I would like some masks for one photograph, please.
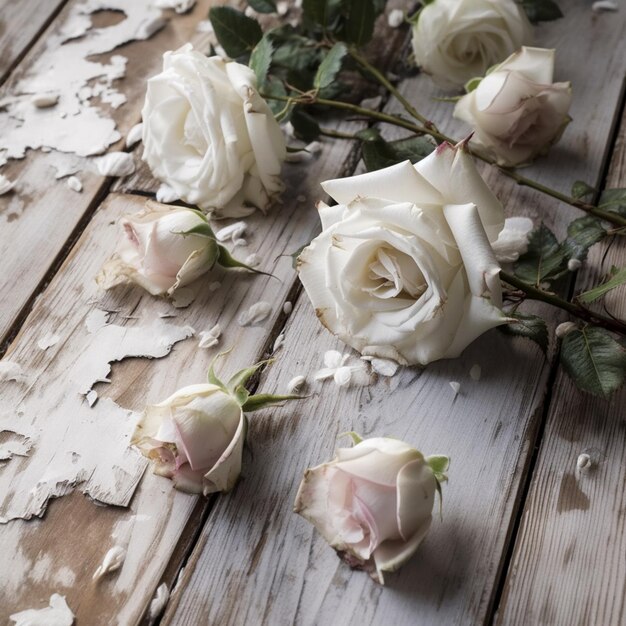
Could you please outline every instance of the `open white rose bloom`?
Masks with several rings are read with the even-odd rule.
[[[336,459],[306,471],[296,498],[294,510],[312,523],[327,541],[350,566],[365,569],[379,583],[384,584],[383,573],[397,570],[414,554],[430,528],[435,497],[439,482],[447,479],[445,474],[449,461],[445,456],[424,457],[419,451],[399,440],[388,438],[373,438],[361,441],[351,448],[338,448]]]
[[[301,280],[321,322],[344,342],[366,355],[393,359],[403,364],[426,364],[438,359],[457,357],[469,343],[486,331],[508,321],[501,309],[500,268],[491,249],[504,225],[503,208],[480,177],[472,159],[462,147],[443,144],[415,166],[408,161],[378,171],[323,183],[324,190],[340,204],[334,206],[318,205],[323,231],[300,255],[298,265]]]
[[[204,210],[214,210],[218,215],[234,217],[251,212],[242,207],[247,203],[264,210],[283,187],[280,177],[281,167],[286,155],[285,141],[280,128],[267,104],[256,90],[256,80],[252,69],[235,62],[228,62],[217,56],[207,57],[187,44],[178,50],[164,54],[163,71],[149,80],[143,112],[143,157],[155,176],[172,188],[179,198]]]
[[[420,12],[413,29],[412,41],[416,62],[439,85],[446,88],[461,87],[471,78],[483,75],[489,67],[503,60],[521,46],[532,42],[532,27],[519,3],[514,0],[432,0]]]
[[[154,462],[154,473],[171,478],[178,489],[192,493],[208,493],[231,490],[241,471],[243,447],[245,439],[246,424],[243,409],[233,396],[218,385],[207,383],[184,387],[161,403],[147,407],[136,429],[131,443],[138,446],[141,452]]]
[[[568,114],[572,96],[570,82],[553,83],[555,56],[555,50],[525,47],[494,68],[477,85],[472,80],[468,86],[473,89],[457,102],[454,113],[455,117],[464,121],[473,127],[475,143],[485,148],[496,157],[501,165],[514,166],[527,163],[538,155],[546,152],[560,137],[571,119]]]
[[[189,284],[211,269],[219,259],[219,247],[214,238],[199,234],[183,234],[194,229],[205,228],[210,229],[206,220],[199,212],[188,208],[167,206],[148,200],[144,211],[121,218],[122,236],[115,254],[106,262],[96,280],[105,289],[131,282],[139,285],[153,295],[171,295],[176,288]]]

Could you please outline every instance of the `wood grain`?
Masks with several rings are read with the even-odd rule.
[[[22,161],[10,161],[1,171],[11,180],[17,181],[17,191],[0,197],[0,256],[3,260],[3,271],[0,275],[0,291],[11,294],[0,309],[0,345],[16,322],[23,317],[36,292],[49,280],[49,273],[65,255],[106,192],[110,181],[94,173],[83,162],[80,176],[84,190],[78,194],[67,187],[65,180],[56,180],[54,166],[59,157],[57,153],[47,153],[30,151]],[[194,36],[197,23],[206,17],[210,0],[201,0],[191,13],[181,16],[171,15],[167,25],[147,41],[133,42],[120,47],[116,51],[128,58],[126,77],[121,81],[120,90],[129,98],[127,103],[111,113],[123,137],[139,119],[145,88],[145,80],[162,66],[161,56],[163,52],[180,46]],[[46,41],[43,37],[33,48],[12,74],[0,97],[10,93],[11,88],[46,49]],[[73,0],[65,6],[49,32],[60,29],[72,5],[79,4],[79,0]],[[124,148],[121,141],[119,146],[112,146],[111,150]],[[16,240],[20,242],[19,248],[15,246]]]
[[[196,623],[320,624],[324,623],[475,624],[488,620],[540,422],[549,367],[535,348],[491,332],[472,345],[459,360],[431,365],[423,372],[408,368],[391,380],[382,378],[374,387],[347,391],[330,384],[311,386],[312,397],[297,406],[266,413],[252,420],[249,437],[251,453],[242,484],[230,495],[219,498],[186,569],[180,591],[172,599],[164,620],[169,626]],[[349,571],[308,524],[290,512],[303,469],[332,458],[338,433],[353,429],[365,435],[391,435],[404,438],[429,453],[448,453],[453,457],[449,483],[444,490],[444,521],[436,524],[415,559],[401,572],[389,578],[387,590],[375,586],[363,573]],[[566,19],[541,28],[538,44],[559,44],[559,78],[570,78],[581,88],[576,92],[575,121],[551,157],[529,169],[529,175],[566,191],[577,176],[593,183],[600,180],[620,95],[625,58],[607,64],[596,44],[600,31],[606,44],[622,50],[623,14],[616,21],[593,18],[586,2],[569,3]],[[294,374],[310,374],[321,366],[324,349],[343,349],[318,323],[304,296],[287,324],[283,357],[262,382],[263,387],[281,389]],[[510,215],[528,214],[561,232],[575,212],[487,171],[486,175]],[[437,93],[424,77],[405,81],[403,90],[449,132],[460,132],[460,127],[449,122],[450,109],[429,99]],[[468,370],[475,362],[482,366],[483,377],[479,383],[469,380]],[[461,382],[462,393],[455,399],[448,383],[452,380]],[[601,104],[593,93],[603,92]]]
[[[579,392],[559,367],[546,427],[531,485],[496,621],[500,624],[537,624],[555,626],[574,624],[620,625],[625,619],[626,562],[624,541],[626,527],[626,388],[606,401]],[[583,291],[598,283],[613,265],[620,267],[626,265],[626,241],[619,237],[594,246],[576,282],[576,291]],[[607,183],[608,188],[626,186],[626,118],[624,116]],[[626,319],[626,288],[622,286],[609,294],[605,302],[606,309],[619,318]],[[588,453],[594,462],[590,470],[577,471],[577,458],[582,453]]]
[[[10,71],[42,32],[67,0],[49,0],[44,3],[33,0],[22,0],[18,2],[11,0],[0,0],[0,85],[4,81]]]

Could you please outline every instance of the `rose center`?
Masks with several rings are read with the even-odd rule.
[[[380,247],[369,260],[366,283],[363,287],[363,290],[380,299],[388,299],[398,297],[417,299],[423,294],[427,287],[425,279],[423,274],[413,259],[407,255],[395,249]]]

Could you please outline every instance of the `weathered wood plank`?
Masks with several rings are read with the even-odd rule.
[[[578,391],[560,368],[554,385],[553,398],[521,524],[496,620],[497,624],[548,624],[555,626],[570,624],[624,624],[626,565],[623,542],[626,530],[626,452],[626,388],[607,401],[591,397]],[[576,291],[583,291],[597,283],[614,266],[626,265],[626,242],[620,237],[593,248],[576,281]],[[626,186],[626,116],[622,124],[607,183],[608,188]],[[617,318],[626,319],[626,288],[620,287],[607,296],[605,306]],[[589,453],[594,465],[587,471],[577,471],[577,458],[582,453]]]
[[[68,189],[65,180],[56,180],[54,167],[59,158],[57,154],[30,151],[22,161],[11,161],[2,168],[2,173],[17,183],[15,192],[0,197],[0,256],[3,260],[3,271],[0,275],[0,291],[11,294],[0,309],[0,343],[19,318],[59,257],[64,258],[66,244],[84,227],[84,222],[98,205],[110,182],[92,171],[92,166],[85,166],[79,175],[84,189],[80,194]],[[120,82],[120,89],[128,98],[127,103],[111,113],[122,136],[139,120],[145,87],[145,80],[161,68],[163,51],[179,47],[194,35],[197,23],[206,17],[210,0],[201,0],[190,14],[179,16],[172,15],[166,26],[149,40],[129,43],[115,50],[128,58],[126,76]],[[10,94],[11,85],[18,81],[47,49],[45,37],[40,39],[12,74],[1,96]],[[54,33],[60,29],[71,8],[81,2],[74,0],[65,7],[48,33]],[[122,142],[110,149],[123,149]],[[20,242],[19,248],[15,246],[16,240]],[[37,251],[32,254],[23,251]]]
[[[17,2],[10,0],[0,0],[0,84],[2,83],[10,71],[42,32],[67,0],[51,0],[42,4],[36,0],[24,0]]]
[[[308,624],[320,623],[477,624],[488,619],[541,417],[546,383],[550,368],[536,349],[522,342],[511,342],[494,331],[477,341],[460,359],[428,367],[424,372],[408,369],[369,388],[344,391],[331,384],[309,386],[312,396],[306,402],[252,418],[249,437],[251,453],[243,481],[232,494],[218,499],[183,575],[183,583],[169,604],[165,624],[211,623]],[[415,559],[400,573],[389,577],[387,590],[376,587],[363,573],[348,571],[307,523],[290,512],[303,469],[332,457],[337,435],[348,430],[397,436],[414,443],[428,453],[443,452],[453,456],[449,485],[444,488],[444,523],[436,523]],[[565,191],[577,177],[593,182],[600,179],[624,73],[624,15],[601,20],[591,14],[587,3],[581,1],[568,4],[566,19],[543,27],[538,34],[539,45],[559,44],[559,79],[572,79],[576,87],[575,121],[552,156],[529,169],[528,174]],[[287,324],[282,358],[261,383],[267,389],[283,389],[294,374],[310,374],[320,367],[325,349],[341,348],[319,325],[304,296]],[[575,212],[528,190],[515,187],[492,171],[486,175],[510,215],[526,214],[541,219],[560,233]],[[405,82],[402,90],[448,132],[460,132],[460,127],[449,120],[450,110],[428,98],[436,93],[423,77]],[[607,66],[605,53],[596,47],[599,40],[621,53]],[[475,362],[482,366],[481,382],[470,381],[468,371]],[[448,381],[461,381],[462,391],[455,401]],[[604,93],[601,104],[593,94]]]

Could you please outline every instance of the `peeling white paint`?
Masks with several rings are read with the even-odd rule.
[[[96,570],[92,576],[92,580],[97,581],[107,574],[118,570],[122,565],[126,557],[126,551],[122,546],[117,545],[110,548],[105,555],[101,564]]]
[[[127,176],[135,172],[135,166],[132,154],[124,152],[115,151],[109,153],[102,157],[96,159],[96,167],[99,174],[103,176],[120,177]]]
[[[15,362],[7,360],[0,361],[0,382],[9,382],[13,381],[19,383],[26,382],[28,378],[19,364]]]
[[[127,148],[130,148],[142,140],[143,126],[142,122],[135,125],[128,131],[125,144]]]
[[[29,609],[10,615],[9,618],[14,622],[16,626],[72,626],[74,619],[74,615],[66,603],[65,597],[53,592],[49,601],[49,606],[41,609]]]
[[[82,191],[83,187],[81,182],[79,178],[75,176],[69,176],[66,182],[68,188],[78,193]]]
[[[159,617],[164,610],[169,599],[169,591],[166,583],[162,583],[157,589],[154,597],[149,606],[149,614],[148,616],[151,624]]]
[[[200,340],[198,346],[200,348],[210,348],[215,346],[219,343],[219,339],[221,335],[222,331],[221,326],[217,324],[208,331],[201,331],[199,334],[199,338]]]
[[[285,335],[284,333],[280,333],[274,342],[272,351],[275,352],[279,350],[284,344],[285,339]]]
[[[455,381],[450,381],[449,384],[453,392],[455,397],[460,393],[461,386],[459,382]]]
[[[0,461],[5,461],[10,459],[15,456],[28,456],[33,446],[32,440],[26,436],[12,431],[0,430]]]
[[[96,56],[111,52],[123,44],[135,40],[147,39],[166,23],[159,9],[154,6],[152,0],[87,0],[72,5],[60,30],[47,36],[45,49],[12,88],[4,102],[8,114],[0,117],[0,152],[9,158],[23,158],[27,149],[50,148],[83,156],[101,154],[113,143],[121,139],[115,123],[99,106],[97,100],[118,108],[127,98],[112,85],[125,74],[127,58],[115,53],[106,61],[95,61]],[[100,10],[123,11],[125,19],[109,27],[93,28],[91,15]],[[40,108],[33,105],[33,96],[54,93],[59,97],[55,106]]]
[[[57,344],[60,340],[60,335],[53,333],[48,333],[40,338],[37,342],[38,347],[42,350],[46,350],[51,347]]]

